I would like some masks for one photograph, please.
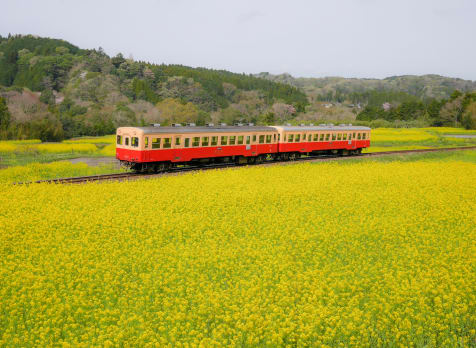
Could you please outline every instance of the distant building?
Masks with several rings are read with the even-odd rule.
[[[386,101],[383,105],[382,103],[382,106],[385,111],[389,111],[391,107],[391,104],[387,102]]]

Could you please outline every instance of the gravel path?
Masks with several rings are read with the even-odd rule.
[[[120,164],[118,160],[116,158],[112,157],[79,157],[81,158],[76,158],[68,160],[70,162],[74,164],[79,163],[85,163],[89,166],[93,166],[108,165],[112,164],[113,165],[119,169],[120,168]]]

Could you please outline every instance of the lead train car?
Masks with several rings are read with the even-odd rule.
[[[117,129],[116,138],[116,157],[123,164],[137,171],[158,171],[165,170],[176,164],[197,164],[230,162],[245,163],[258,163],[266,159],[273,159],[292,160],[303,154],[331,153],[344,155],[361,153],[362,148],[370,146],[370,128],[350,126],[274,126],[270,127],[250,126],[221,126],[217,127],[121,127]]]

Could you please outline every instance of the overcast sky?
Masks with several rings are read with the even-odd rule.
[[[415,74],[419,75],[432,73],[447,76],[476,80],[476,0],[329,0],[325,1],[281,0],[99,0],[2,0],[0,16],[0,35],[5,36],[9,33],[33,34],[64,39],[82,48],[96,48],[100,46],[111,56],[121,52],[127,57],[132,54],[135,59],[157,63],[180,64],[249,73],[267,72],[276,73],[288,72],[295,76],[312,77],[333,76],[382,78],[394,75]]]

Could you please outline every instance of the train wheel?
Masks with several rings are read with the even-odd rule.
[[[289,159],[289,154],[287,153],[283,153],[280,155],[280,159],[284,161],[288,161]]]
[[[248,164],[255,164],[256,162],[256,157],[252,156],[250,157],[248,157],[247,160]]]
[[[263,157],[261,155],[257,155],[255,160],[256,164],[261,164],[263,161]]]
[[[290,161],[295,161],[297,158],[297,154],[295,153],[290,153],[288,158],[289,158]]]

